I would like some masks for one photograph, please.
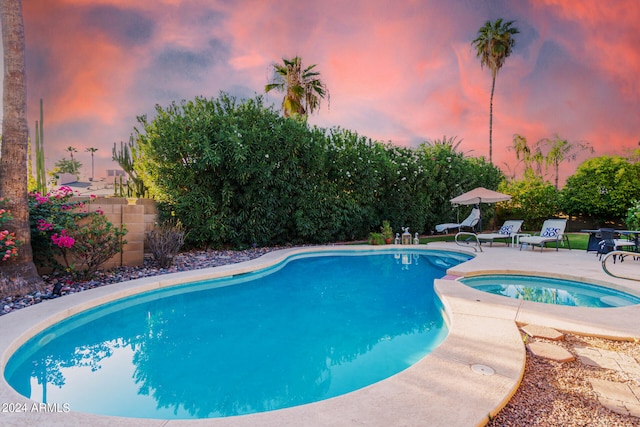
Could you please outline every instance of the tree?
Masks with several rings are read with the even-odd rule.
[[[559,208],[559,192],[548,182],[543,180],[541,176],[529,172],[521,179],[502,183],[497,190],[513,196],[510,201],[500,203],[499,216],[507,218],[516,218],[524,220],[524,226],[526,230],[535,230],[540,229],[544,220],[551,218],[558,214]]]
[[[17,257],[0,264],[3,273],[11,279],[21,278],[23,285],[21,291],[27,291],[35,285],[42,283],[34,264],[31,243],[29,216],[27,182],[28,177],[27,166],[28,131],[26,117],[25,41],[21,0],[2,0],[0,4],[4,60],[2,144],[0,158],[0,198],[6,198],[13,217],[7,224],[14,230],[17,238],[21,243]]]
[[[508,148],[516,152],[516,159],[524,164],[524,177],[530,177],[542,174],[542,164],[544,161],[541,151],[535,147],[533,149],[529,147],[526,137],[519,134],[515,134],[512,141],[512,146]],[[513,177],[515,180],[515,168],[514,166]]]
[[[73,153],[77,152],[77,149],[71,146],[70,146],[66,148],[66,151],[68,151],[70,155],[71,162],[70,163],[71,165],[75,165]],[[68,173],[76,174],[79,169],[79,166],[78,169],[76,169]]]
[[[283,58],[283,64],[273,64],[274,72],[273,80],[265,86],[265,93],[275,89],[285,94],[283,99],[282,106],[284,117],[290,117],[306,119],[307,115],[311,114],[319,108],[321,99],[328,95],[328,91],[325,84],[318,77],[320,73],[314,70],[317,64],[312,65],[302,70],[302,61],[300,57],[295,57],[290,60]]]
[[[82,164],[78,160],[74,159],[75,160],[70,160],[63,158],[59,160],[53,165],[55,166],[49,173],[50,176],[55,177],[61,173],[66,173],[74,175],[77,175],[77,171],[81,168]]]
[[[472,41],[472,44],[476,50],[476,54],[481,62],[481,67],[489,67],[492,77],[492,83],[490,99],[489,149],[489,162],[492,163],[492,125],[493,101],[496,77],[498,72],[505,62],[506,58],[510,56],[513,47],[515,43],[514,35],[519,33],[518,29],[512,26],[514,21],[510,21],[503,23],[503,19],[499,18],[494,23],[488,21],[479,29],[477,38]]]
[[[440,140],[434,140],[421,144],[416,151],[419,164],[418,175],[426,175],[423,187],[410,193],[410,197],[419,194],[425,193],[430,195],[431,203],[428,210],[422,210],[422,215],[426,217],[429,224],[428,230],[433,230],[434,224],[449,222],[459,219],[460,214],[465,215],[469,212],[462,211],[450,203],[450,199],[477,187],[484,187],[495,190],[504,177],[499,169],[493,165],[486,162],[485,158],[468,157],[459,147],[462,141],[455,137],[449,138],[445,136]],[[482,206],[483,213],[487,218],[493,215],[493,206]]]
[[[70,155],[71,160],[74,160],[73,153],[77,152],[77,149],[71,146],[68,146],[65,151],[67,151],[71,154]]]
[[[593,154],[594,150],[588,142],[574,142],[572,143],[565,139],[562,139],[556,134],[554,139],[544,138],[536,143],[537,152],[541,153],[543,152],[543,148],[548,147],[547,153],[542,156],[547,167],[547,168],[552,167],[555,175],[555,188],[558,189],[559,173],[559,164],[566,159],[567,161],[576,160],[578,153],[584,151],[588,151]]]
[[[630,163],[626,158],[619,156],[602,156],[588,159],[578,167],[575,174],[569,177],[561,193],[562,199],[562,210],[569,215],[593,217],[601,224],[614,221],[622,221],[627,215],[628,208],[633,206],[633,200],[640,200],[640,163]]]
[[[96,148],[90,147],[85,150],[86,152],[90,152],[91,154],[91,176],[90,181],[93,181],[94,177],[94,153],[99,150]]]

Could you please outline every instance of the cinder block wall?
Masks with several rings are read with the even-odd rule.
[[[126,226],[127,232],[124,238],[127,242],[123,247],[123,251],[112,258],[102,265],[100,269],[107,269],[120,266],[143,266],[145,246],[145,232],[151,230],[157,222],[157,209],[154,201],[149,199],[131,199],[111,197],[103,198],[93,198],[83,197],[77,199],[85,201],[86,211],[93,212],[101,209],[109,221],[116,227]]]

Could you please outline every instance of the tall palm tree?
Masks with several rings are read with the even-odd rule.
[[[504,64],[506,58],[510,56],[513,47],[515,43],[514,35],[519,33],[518,29],[511,26],[515,21],[510,21],[503,23],[503,19],[499,18],[493,23],[489,20],[479,29],[477,38],[472,41],[472,45],[476,50],[477,57],[480,58],[482,67],[488,67],[492,75],[492,83],[490,101],[489,151],[489,162],[492,163],[492,126],[493,100],[497,73]]]
[[[85,150],[86,152],[90,152],[91,154],[91,176],[90,181],[93,181],[94,177],[94,153],[99,150],[96,148],[90,147]]]
[[[320,73],[314,70],[317,64],[312,65],[302,70],[302,59],[297,56],[290,60],[283,57],[283,64],[273,64],[274,74],[272,81],[265,86],[265,93],[275,89],[285,94],[283,99],[282,106],[284,117],[290,117],[306,119],[307,115],[312,113],[320,108],[320,100],[329,94],[326,85],[318,77]]]
[[[1,0],[0,6],[4,60],[2,140],[0,156],[0,198],[6,198],[13,217],[6,225],[14,231],[17,239],[22,243],[18,249],[18,256],[8,261],[0,262],[0,270],[8,277],[12,278],[17,291],[27,291],[42,283],[34,264],[31,243],[29,216],[27,181],[28,177],[27,164],[28,130],[26,116],[25,42],[21,0]]]

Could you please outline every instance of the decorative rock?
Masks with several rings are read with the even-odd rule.
[[[554,329],[548,327],[530,324],[525,326],[520,329],[531,337],[535,337],[547,339],[556,341],[564,339],[564,335],[558,331]]]
[[[98,271],[92,280],[80,282],[75,282],[71,276],[67,274],[42,275],[46,288],[41,292],[35,292],[35,298],[29,295],[15,296],[8,296],[0,299],[1,315],[44,301],[66,295],[106,285],[139,278],[219,266],[255,259],[271,251],[281,249],[280,247],[270,247],[268,248],[257,248],[241,251],[234,251],[230,250],[220,251],[211,250],[183,252],[174,257],[174,264],[167,268],[160,269],[153,265],[151,258],[145,257],[144,266],[134,267],[122,267],[110,270]],[[58,293],[54,292],[56,285],[58,286]]]
[[[568,351],[562,347],[554,344],[542,342],[533,342],[527,345],[528,349],[534,356],[552,360],[563,363],[575,360],[575,357]]]

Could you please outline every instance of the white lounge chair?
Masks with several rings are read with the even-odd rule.
[[[558,251],[559,243],[566,241],[568,247],[570,250],[570,245],[568,237],[565,233],[567,219],[548,219],[543,224],[541,232],[532,236],[520,238],[520,251],[525,244],[529,244],[533,246],[538,245],[540,246],[542,251],[546,243],[555,242],[556,247],[556,251]]]
[[[464,228],[474,229],[478,223],[480,219],[480,209],[476,208],[473,208],[470,214],[463,222],[459,223],[449,223],[439,224],[435,226],[437,232],[446,232],[450,229],[454,229],[457,228],[459,232]]]
[[[520,233],[522,226],[524,220],[507,220],[499,230],[495,232],[491,233],[482,233],[477,235],[477,240],[481,243],[489,241],[491,247],[494,241],[499,240],[503,240],[509,246],[509,240],[511,240],[513,244],[513,239],[516,234]]]

